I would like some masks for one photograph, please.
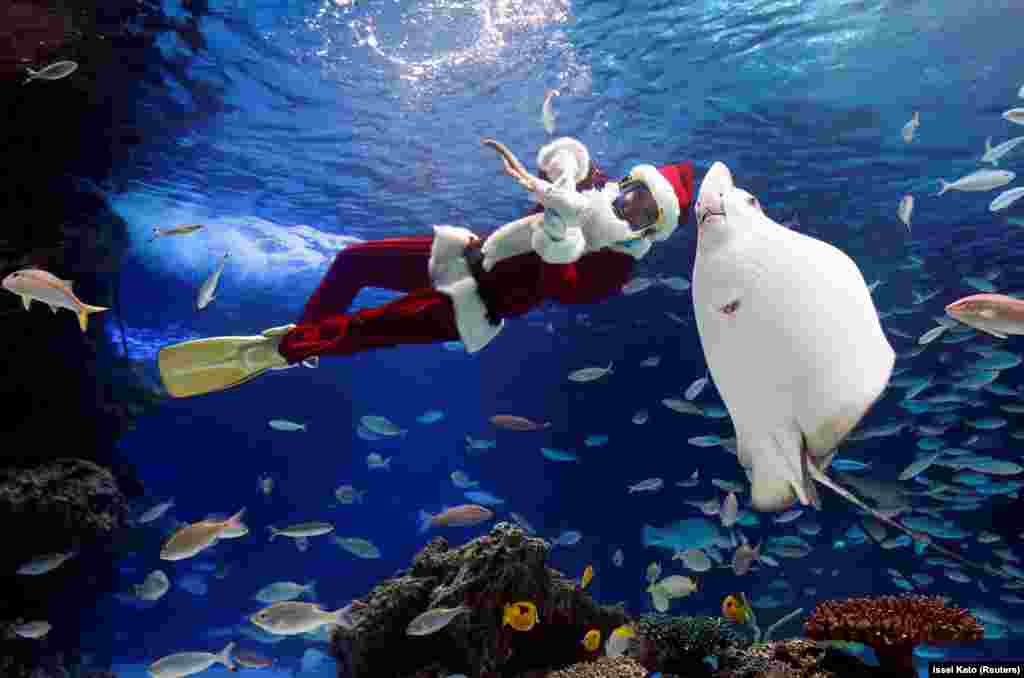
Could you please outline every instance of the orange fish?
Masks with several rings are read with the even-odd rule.
[[[495,415],[490,418],[491,423],[496,426],[507,430],[518,431],[535,431],[544,429],[551,426],[550,422],[539,424],[529,419],[523,417],[511,415]]]
[[[579,588],[582,590],[586,588],[592,580],[594,572],[592,565],[588,565],[584,570],[583,574],[582,574]]]
[[[1009,335],[1017,335],[1024,334],[1024,301],[1001,294],[975,294],[960,299],[948,305],[945,309],[947,315],[964,324],[1000,338],[1005,338]]]
[[[456,527],[473,526],[491,519],[495,515],[492,511],[482,506],[474,504],[467,504],[448,508],[438,514],[434,515],[422,510],[419,513],[419,532],[424,533],[432,527],[443,527],[447,526]]]
[[[752,615],[752,610],[744,594],[740,593],[739,594],[729,595],[724,598],[722,604],[722,614],[725,618],[742,625],[747,624]]]
[[[503,626],[508,625],[518,631],[529,631],[538,623],[539,619],[537,608],[531,601],[523,601],[521,602],[506,604],[503,613]]]
[[[88,315],[108,310],[108,308],[85,304],[73,293],[71,281],[63,280],[41,269],[28,268],[11,273],[1,281],[3,288],[21,297],[25,310],[29,309],[31,301],[39,301],[49,306],[54,313],[60,308],[69,309],[77,315],[82,332],[87,331]]]

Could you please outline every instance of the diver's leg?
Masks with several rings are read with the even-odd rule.
[[[385,305],[348,314],[338,314],[312,322],[301,322],[282,337],[278,350],[288,363],[295,363],[314,356],[348,355],[367,350],[410,344],[435,343],[459,339],[452,302],[448,296],[430,288],[416,290]]]
[[[363,287],[376,287],[403,292],[408,292],[431,286],[428,267],[433,235],[394,238],[353,244],[340,251],[316,290],[307,302],[300,320],[300,324],[313,323],[346,312],[357,294]]]

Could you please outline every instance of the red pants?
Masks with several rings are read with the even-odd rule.
[[[452,303],[447,296],[431,288],[428,265],[433,236],[414,236],[373,241],[351,245],[340,251],[318,288],[310,298],[296,327],[283,337],[279,351],[291,364],[313,356],[348,355],[367,350],[409,344],[434,343],[459,339]],[[354,298],[363,287],[377,287],[406,293],[406,295],[379,307],[346,313]]]

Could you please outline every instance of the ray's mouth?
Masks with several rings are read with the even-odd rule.
[[[700,215],[698,226],[702,226],[708,217],[713,215],[717,216],[726,217],[725,211],[720,213],[709,209],[707,209]]]

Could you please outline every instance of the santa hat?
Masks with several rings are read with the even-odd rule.
[[[655,229],[654,240],[662,241],[670,237],[677,227],[688,218],[690,205],[692,201],[694,180],[692,163],[685,162],[676,164],[666,165],[657,168],[651,165],[638,165],[631,170],[629,176],[633,179],[643,182],[650,191],[660,209],[660,217],[654,225]]]

